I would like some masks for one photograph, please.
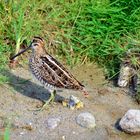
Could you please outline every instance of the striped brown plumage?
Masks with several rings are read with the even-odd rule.
[[[47,52],[44,45],[45,45],[44,40],[41,39],[37,37],[34,37],[33,42],[30,44],[34,45],[34,43],[38,44],[34,47],[32,45],[33,50],[32,55],[31,55],[29,63],[30,69],[32,73],[43,85],[47,87],[47,86],[61,88],[71,89],[80,90],[84,90],[84,86],[69,72],[68,71],[65,67],[54,58],[50,55]]]
[[[78,90],[82,91],[85,95],[89,95],[88,94],[85,89],[84,86],[60,63],[53,57],[49,54],[47,52],[45,48],[45,42],[42,38],[38,37],[34,37],[29,47],[24,50],[21,52],[20,52],[11,58],[12,59],[23,53],[29,49],[31,48],[32,49],[32,53],[30,57],[29,64],[30,69],[32,73],[35,77],[42,85],[48,89],[53,90],[56,88],[61,88]],[[53,93],[51,93],[51,96],[53,96]],[[48,102],[47,103],[48,105]]]

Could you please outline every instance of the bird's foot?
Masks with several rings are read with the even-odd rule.
[[[51,94],[50,98],[48,99],[42,107],[37,110],[38,111],[42,111],[50,105],[48,104],[53,104],[55,99],[56,91],[53,91]]]

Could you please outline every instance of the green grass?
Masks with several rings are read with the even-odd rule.
[[[5,130],[4,136],[4,140],[10,140],[10,130],[8,126]]]
[[[0,131],[0,140],[10,140],[10,131],[11,125],[9,121],[8,122],[4,122],[6,123],[5,126],[3,126],[4,131]]]
[[[72,66],[77,63],[96,62],[103,67],[109,77],[111,77],[117,73],[120,60],[122,57],[124,52],[130,48],[134,47],[135,41],[139,47],[140,31],[140,1],[138,0],[95,0],[39,0],[41,1],[30,0],[30,2],[27,0],[9,0],[0,2],[0,18],[3,20],[0,20],[0,34],[2,35],[0,38],[0,69],[7,66],[9,59],[10,55],[17,52],[20,46],[24,40],[29,44],[32,37],[38,35],[44,37],[48,44],[48,51],[56,56],[61,58],[65,58],[67,64],[72,65]]]

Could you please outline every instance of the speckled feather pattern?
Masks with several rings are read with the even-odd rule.
[[[48,88],[55,88],[53,87],[61,88],[72,89],[79,90],[83,90],[84,86],[77,80],[74,77],[71,73],[69,73],[67,69],[54,58],[46,52],[45,47],[43,46],[39,46],[43,48],[42,49],[38,51],[33,51],[31,56],[30,59],[29,63],[30,69],[33,75],[40,81],[42,85]],[[37,40],[36,41],[37,43]]]

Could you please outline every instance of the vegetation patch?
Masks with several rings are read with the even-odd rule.
[[[44,37],[47,42],[48,46],[48,51],[52,54],[56,55],[56,57],[65,58],[67,64],[72,65],[79,63],[96,62],[103,67],[108,77],[114,77],[119,70],[119,64],[121,59],[123,55],[128,49],[133,48],[135,44],[139,48],[140,28],[140,4],[139,0],[134,1],[132,0],[118,1],[120,0],[74,0],[48,0],[46,3],[46,0],[42,0],[38,1],[30,0],[30,2],[27,0],[8,0],[0,2],[0,27],[1,25],[0,32],[1,35],[0,40],[0,70],[7,66],[9,59],[10,55],[16,53],[24,42],[28,44],[33,36],[39,36]]]

